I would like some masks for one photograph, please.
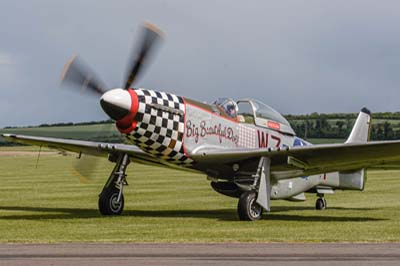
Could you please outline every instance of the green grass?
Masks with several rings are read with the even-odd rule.
[[[33,152],[39,152],[39,150],[44,151],[53,151],[58,152],[58,150],[50,149],[52,148],[43,147],[41,148],[37,146],[29,146],[26,145],[22,146],[0,146],[0,152],[3,151],[11,151],[9,152],[16,151]]]
[[[345,141],[345,139],[331,138],[310,138],[306,140],[310,142],[313,144],[325,144],[340,143],[344,143]]]
[[[63,126],[42,127],[20,128],[16,128],[0,129],[0,134],[9,133],[21,134],[28,135],[39,136],[54,137],[65,138],[78,139],[89,140],[87,139],[96,140],[101,140],[99,141],[107,140],[111,138],[114,140],[122,140],[119,133],[116,128],[114,124],[95,124],[93,125],[85,125]],[[6,141],[0,137],[0,143]]]
[[[308,195],[309,201],[298,203],[283,201],[272,201],[272,213],[265,214],[263,220],[255,222],[239,222],[236,215],[237,200],[217,194],[211,189],[205,176],[184,172],[131,164],[128,169],[128,186],[125,191],[125,213],[118,217],[103,217],[98,213],[97,204],[98,195],[113,166],[105,160],[98,165],[95,178],[88,184],[82,184],[72,173],[73,166],[77,161],[73,156],[50,155],[41,157],[39,167],[35,170],[36,156],[0,157],[0,242],[179,242],[267,242],[284,241],[294,242],[371,241],[375,242],[390,241],[400,241],[400,171],[370,171],[366,192],[338,192],[334,195],[327,196],[329,209],[322,211],[314,210],[315,195]]]

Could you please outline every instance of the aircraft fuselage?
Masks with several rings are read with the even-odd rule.
[[[209,150],[231,150],[268,148],[273,149],[279,149],[287,147],[309,145],[309,143],[287,132],[281,132],[280,127],[285,126],[270,120],[257,120],[258,124],[241,122],[226,115],[222,109],[217,106],[202,103],[173,94],[143,89],[129,89],[133,101],[130,114],[117,121],[116,125],[120,132],[124,134],[130,144],[136,145],[144,151],[159,159],[169,166],[174,165],[181,168],[195,170],[205,173],[212,179],[219,179],[231,181],[236,177],[247,174],[256,169],[257,161],[251,162],[239,169],[235,169],[230,165],[222,165],[217,162],[204,164],[196,162],[190,156]],[[339,173],[329,173],[312,176],[278,180],[273,184],[272,189],[271,199],[288,199],[302,192],[307,191],[319,185],[339,187]]]

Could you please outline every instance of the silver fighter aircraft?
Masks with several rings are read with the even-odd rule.
[[[211,186],[215,191],[228,196],[238,198],[237,214],[241,220],[259,220],[262,216],[263,210],[270,211],[270,200],[281,199],[292,201],[305,201],[304,192],[317,193],[316,210],[326,209],[324,194],[331,193],[336,189],[363,190],[366,182],[366,168],[400,161],[400,141],[369,141],[371,118],[370,110],[362,109],[346,142],[342,144],[314,145],[296,136],[288,121],[275,110],[257,100],[245,99],[235,101],[231,99],[219,99],[210,105],[170,93],[140,88],[132,88],[132,84],[137,78],[151,53],[159,42],[162,33],[156,27],[145,23],[141,42],[128,67],[126,81],[123,87],[108,90],[89,68],[76,56],[67,63],[62,76],[63,82],[101,95],[100,104],[105,113],[116,122],[116,127],[126,139],[126,144],[119,144],[11,134],[2,135],[9,141],[27,144],[45,146],[62,150],[98,156],[106,156],[115,166],[99,196],[98,206],[102,215],[118,215],[122,213],[124,206],[123,188],[126,184],[126,170],[129,163],[142,163],[204,173],[211,182]]]

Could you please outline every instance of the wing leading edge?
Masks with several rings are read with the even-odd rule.
[[[10,134],[3,134],[2,136],[7,140],[12,142],[32,145],[43,146],[60,150],[87,154],[95,156],[107,157],[110,154],[114,154],[125,153],[129,155],[133,161],[136,161],[141,163],[162,165],[162,163],[157,157],[153,157],[139,149],[139,148],[133,145],[132,145],[98,142],[77,140],[58,138],[44,137]]]

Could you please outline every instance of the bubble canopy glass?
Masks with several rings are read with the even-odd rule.
[[[259,101],[252,99],[251,102],[253,103],[255,115],[260,118],[262,118],[278,122],[285,125],[289,125],[289,122],[279,113],[276,110],[269,106]]]
[[[250,123],[251,122],[259,126],[265,127],[285,133],[291,135],[295,135],[295,133],[291,127],[289,123],[281,114],[271,107],[257,100],[251,99],[245,99],[237,101],[239,108],[238,112],[239,118],[243,117],[240,122]],[[252,110],[252,114],[249,113],[249,109],[250,105]],[[248,119],[250,114],[254,119]],[[244,109],[242,111],[242,107],[245,107]],[[247,107],[246,106],[247,102]]]

